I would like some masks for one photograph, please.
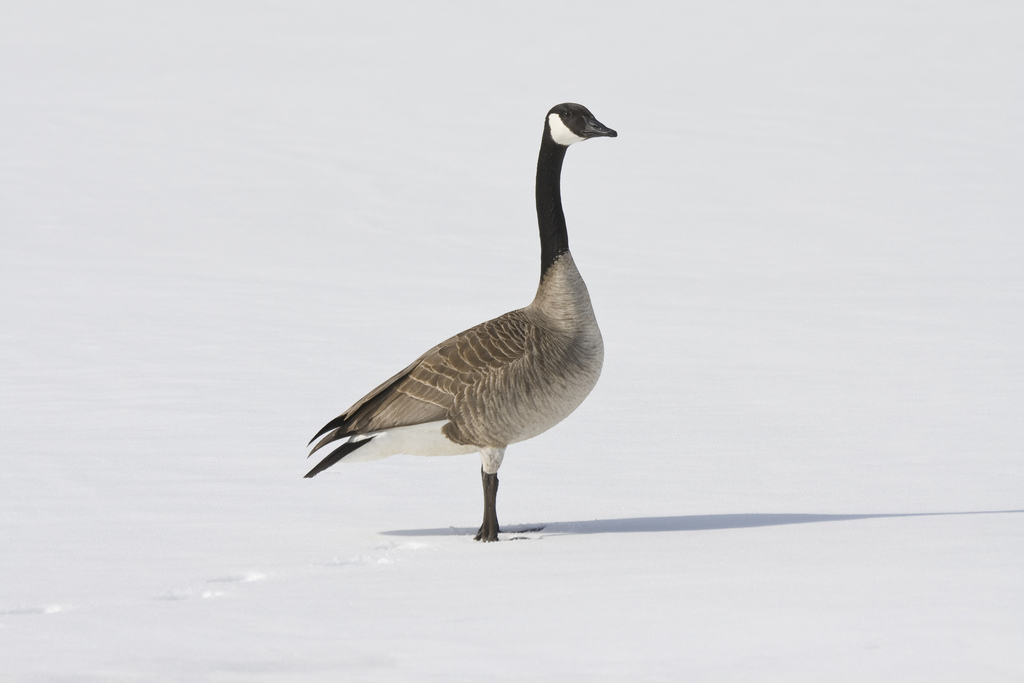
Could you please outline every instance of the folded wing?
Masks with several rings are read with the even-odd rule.
[[[371,434],[393,428],[452,419],[459,400],[468,394],[479,395],[479,384],[498,374],[511,372],[516,363],[522,360],[534,344],[535,328],[522,311],[517,310],[471,328],[432,348],[407,367],[380,385],[339,416],[325,425],[310,442],[322,437],[310,454],[330,443],[346,437]]]

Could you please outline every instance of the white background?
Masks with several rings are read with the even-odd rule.
[[[4,2],[0,31],[0,671],[10,681],[1019,681],[1024,679],[1024,122],[1024,10],[1014,2],[702,3],[142,3]],[[438,340],[531,300],[539,271],[532,179],[545,111],[560,101],[580,101],[621,135],[573,146],[564,165],[563,197],[575,259],[588,283],[606,342],[605,374],[587,403],[552,432],[509,449],[502,467],[498,517],[511,530],[547,525],[491,545],[471,541],[483,511],[477,456],[340,465],[308,481],[304,444],[319,427]]]

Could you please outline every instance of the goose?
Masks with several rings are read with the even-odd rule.
[[[480,453],[485,515],[474,540],[498,541],[499,526],[496,512],[497,474],[507,447],[545,432],[573,412],[592,391],[603,365],[603,342],[587,289],[570,253],[560,191],[561,168],[568,146],[593,137],[617,137],[617,132],[600,123],[585,106],[567,102],[551,108],[545,119],[536,176],[536,204],[541,246],[541,277],[533,303],[471,328],[436,345],[321,428],[308,444],[320,439],[307,456],[334,442],[346,440],[304,476],[310,479],[340,461],[368,461],[400,454],[432,456]]]

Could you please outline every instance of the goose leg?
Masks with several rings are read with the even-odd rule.
[[[474,538],[478,541],[490,542],[498,540],[499,526],[496,514],[496,498],[498,487],[497,471],[503,458],[504,449],[486,448],[481,451],[481,457],[482,465],[481,472],[484,496],[484,515],[482,525]]]
[[[484,494],[484,515],[482,524],[474,540],[489,542],[498,540],[499,525],[496,514],[496,497],[498,486],[498,479],[496,473],[489,474],[481,470]]]

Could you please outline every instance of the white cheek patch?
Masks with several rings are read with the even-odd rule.
[[[585,139],[572,132],[563,122],[557,114],[551,113],[548,118],[548,121],[552,140],[560,145],[567,146]]]

